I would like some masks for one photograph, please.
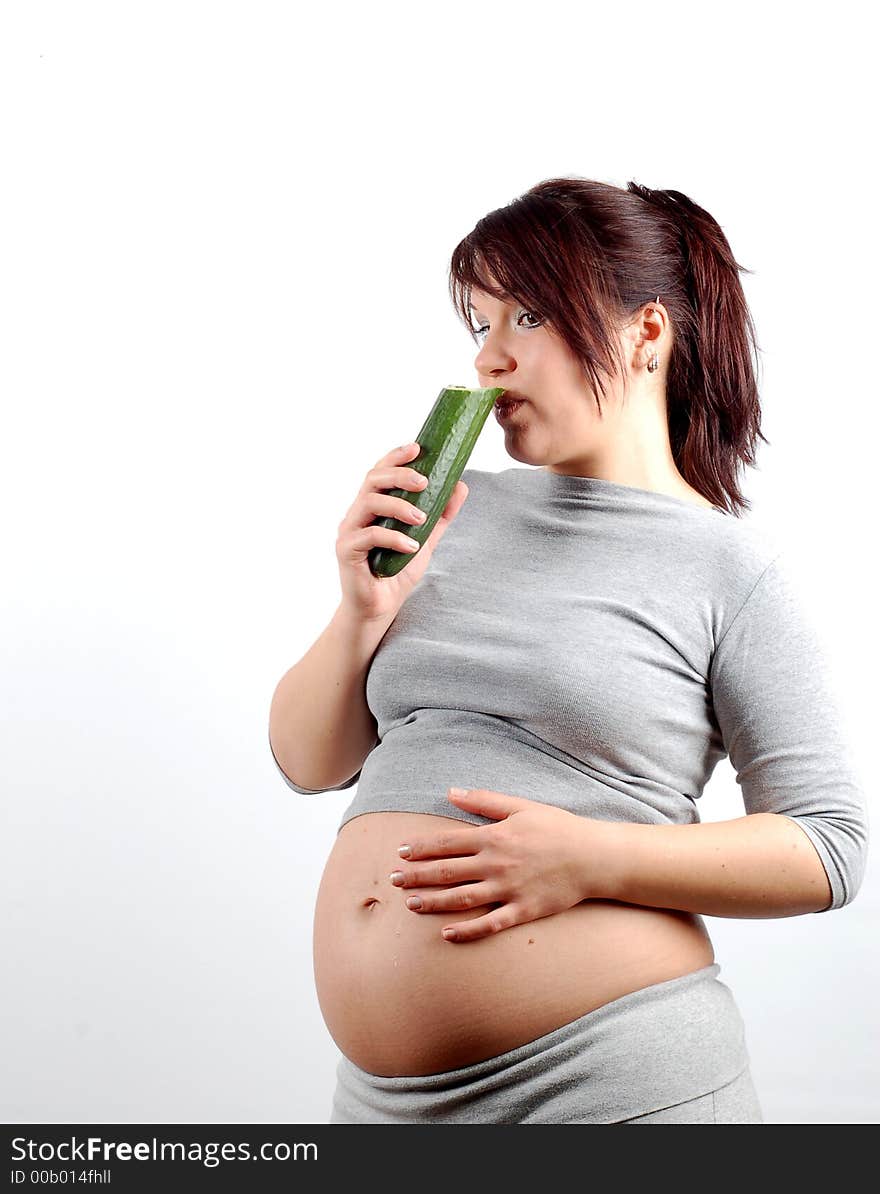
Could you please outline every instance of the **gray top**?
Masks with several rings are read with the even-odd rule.
[[[549,803],[587,817],[655,824],[699,823],[698,800],[718,761],[729,755],[747,811],[786,814],[808,834],[827,872],[835,910],[852,901],[863,879],[869,837],[866,798],[854,768],[824,648],[785,568],[783,553],[767,532],[720,509],[596,478],[561,476],[540,468],[518,467],[496,472],[465,469],[469,498],[435,551],[426,572],[381,641],[369,667],[365,696],[378,724],[378,741],[358,773],[329,792],[359,785],[338,826],[362,814],[380,811],[431,813],[482,825],[491,819],[455,807],[445,796],[449,786],[489,789]],[[311,795],[283,773],[289,787]]]

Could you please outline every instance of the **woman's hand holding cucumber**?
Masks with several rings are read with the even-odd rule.
[[[368,559],[370,551],[377,547],[399,551],[410,551],[405,533],[373,523],[377,517],[390,517],[417,527],[424,523],[417,508],[411,501],[381,491],[396,488],[418,493],[427,486],[427,478],[406,464],[419,455],[420,447],[415,443],[396,448],[380,459],[368,473],[358,495],[339,525],[336,546],[342,593],[342,603],[354,616],[367,621],[394,618],[425,572],[434,550],[465,501],[469,488],[459,479],[431,533],[418,551],[412,550],[412,558],[396,576],[377,578],[370,569]]]

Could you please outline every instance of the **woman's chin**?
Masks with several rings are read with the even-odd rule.
[[[522,445],[518,443],[515,437],[512,437],[512,442],[505,442],[505,449],[508,455],[513,459],[523,464],[532,465],[542,465],[546,462],[540,455],[526,450]]]
[[[535,459],[534,447],[529,448],[526,443],[527,437],[518,429],[514,427],[506,427],[504,431],[504,447],[507,454],[513,459],[522,463],[530,464],[535,463],[544,463],[539,459]]]

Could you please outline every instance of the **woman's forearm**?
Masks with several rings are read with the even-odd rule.
[[[780,814],[758,813],[727,821],[686,825],[645,825],[609,821],[609,847],[612,852],[604,897],[638,905],[678,909],[717,917],[756,918],[786,917],[825,910],[832,902],[832,892],[822,863],[808,835],[792,820]]]

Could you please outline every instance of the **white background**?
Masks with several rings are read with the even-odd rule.
[[[267,749],[268,708],[276,682],[321,632],[339,599],[334,532],[369,468],[389,449],[415,436],[442,385],[476,383],[473,345],[447,297],[448,257],[480,217],[546,177],[562,174],[680,189],[722,224],[740,264],[762,351],[763,430],[771,442],[743,483],[756,519],[771,524],[789,546],[833,658],[853,744],[874,811],[877,415],[878,385],[876,191],[866,148],[876,128],[875,64],[854,3],[820,10],[746,3],[717,11],[695,3],[604,5],[468,2],[437,6],[267,3],[29,3],[6,3],[2,19],[2,353],[2,705],[4,1033],[3,1120],[36,1123],[327,1123],[338,1054],[321,1018],[313,986],[310,927],[321,872],[352,790],[301,798],[281,781]],[[876,1027],[878,875],[873,859],[856,902],[833,913],[763,921],[707,919],[723,977],[738,998],[767,1123],[876,1122],[880,1110]],[[705,821],[743,815],[731,767],[722,761],[700,801]],[[511,466],[500,428],[490,419],[468,466],[493,470]]]

